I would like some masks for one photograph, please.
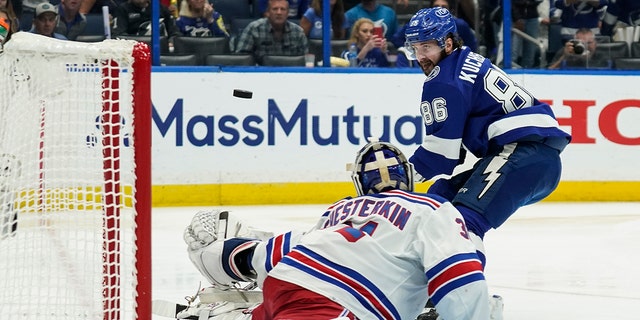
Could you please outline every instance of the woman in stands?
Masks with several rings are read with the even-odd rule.
[[[183,36],[200,37],[229,37],[229,34],[226,29],[222,15],[214,10],[213,6],[207,0],[185,0],[180,3],[179,17],[176,21],[176,25]]]
[[[357,48],[357,63],[358,67],[389,67],[387,42],[385,38],[374,35],[373,31],[374,25],[373,21],[367,18],[359,18],[354,24],[351,31],[351,35],[349,41],[349,46],[353,43],[355,43]],[[341,55],[342,58],[349,60],[348,54],[349,54],[348,48],[344,48],[346,49]]]
[[[17,31],[19,28],[19,22],[11,0],[0,0],[0,9],[4,14],[1,16],[6,16],[5,19],[7,19],[8,23],[9,23],[12,30]]]

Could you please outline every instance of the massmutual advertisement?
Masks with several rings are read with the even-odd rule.
[[[405,153],[410,154],[421,143],[424,130],[418,107],[424,75],[417,73],[385,73],[223,72],[153,72],[152,78],[153,124],[153,167],[154,205],[189,205],[279,203],[326,203],[354,193],[345,164],[353,161],[357,150],[366,143],[366,137],[374,137],[397,144]],[[638,200],[637,189],[640,173],[635,164],[640,158],[640,98],[635,96],[632,77],[612,75],[583,75],[517,74],[511,76],[539,99],[551,104],[562,127],[573,135],[573,140],[562,155],[564,168],[560,188],[549,198],[559,200]],[[242,99],[232,95],[234,88],[253,91],[252,99]],[[426,190],[427,183],[417,190]]]

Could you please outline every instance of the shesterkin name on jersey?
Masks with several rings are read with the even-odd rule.
[[[461,70],[460,69],[459,79],[470,82],[472,84],[474,84],[477,76],[477,74],[480,70],[480,68],[485,59],[485,57],[481,55],[474,52],[469,52],[463,63]]]
[[[411,211],[392,200],[384,199],[378,199],[366,197],[366,198],[351,199],[347,201],[340,202],[330,209],[325,215],[327,219],[322,228],[325,228],[339,224],[351,216],[355,216],[366,217],[372,215],[379,215],[389,220],[394,226],[403,231],[407,221],[411,215]]]

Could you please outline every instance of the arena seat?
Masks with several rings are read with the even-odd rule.
[[[309,53],[314,53],[318,61],[322,60],[323,46],[323,41],[318,39],[309,39]],[[347,49],[348,40],[331,40],[331,55],[336,57],[340,57],[342,52]]]
[[[255,66],[256,64],[254,59],[252,55],[244,54],[224,54],[220,55],[208,55],[205,61],[205,65],[210,66]]]
[[[596,51],[607,52],[609,53],[610,59],[614,60],[618,58],[625,58],[630,57],[628,44],[624,41],[616,41],[608,43],[598,43]]]
[[[640,58],[640,42],[635,42],[631,43],[631,57],[638,58]]]
[[[143,36],[125,35],[121,35],[113,38],[132,40],[145,43],[149,46],[150,50],[153,50],[151,46],[151,36]],[[169,54],[168,38],[165,36],[161,36],[159,42],[160,49],[160,53],[161,55],[165,55]]]
[[[304,55],[298,56],[285,56],[269,55],[265,55],[262,65],[267,66],[305,66],[305,59]]]
[[[197,66],[197,57],[194,53],[189,55],[160,55],[160,65],[165,66]]]
[[[105,31],[103,23],[103,18],[101,14],[87,14],[85,15],[87,23],[85,28],[80,35],[100,35],[105,36]]]
[[[640,58],[617,58],[619,59],[615,59],[614,64],[616,70],[640,70]]]
[[[174,38],[174,55],[183,55],[194,54],[197,58],[197,65],[204,65],[205,63],[206,56],[210,54],[224,54],[229,53],[229,40],[225,37],[187,37],[183,36]]]

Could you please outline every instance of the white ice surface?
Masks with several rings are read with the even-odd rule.
[[[503,226],[489,232],[485,237],[487,256],[486,276],[492,293],[503,296],[505,306],[504,314],[506,320],[565,320],[640,319],[640,254],[640,203],[564,203],[544,202],[519,209]],[[184,297],[194,294],[200,282],[206,287],[206,282],[199,274],[188,259],[182,237],[182,232],[195,212],[206,207],[153,208],[153,276],[152,298],[185,303]],[[324,210],[326,205],[278,205],[274,206],[221,206],[215,208],[230,210],[252,225],[265,230],[280,232],[295,228],[309,229]],[[167,318],[153,316],[158,320]]]

